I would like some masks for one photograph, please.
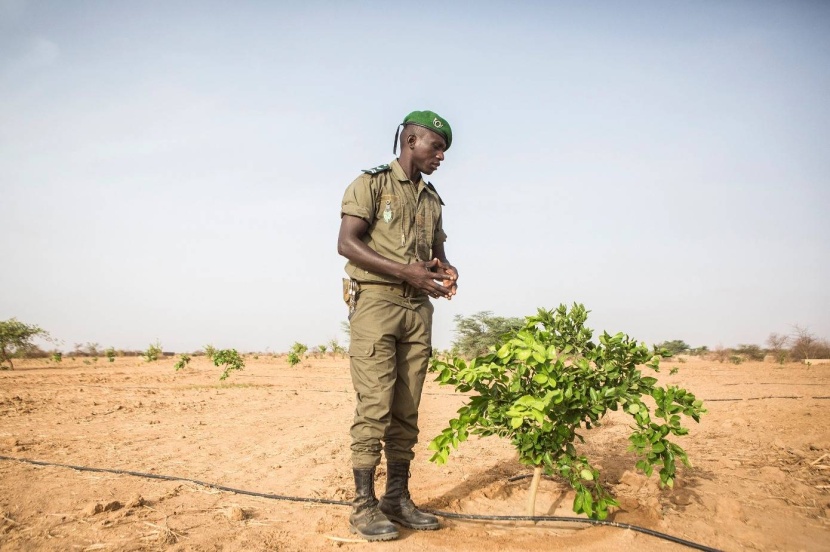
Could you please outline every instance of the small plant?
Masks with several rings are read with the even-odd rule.
[[[328,346],[324,344],[322,345],[318,345],[317,349],[322,356],[326,356],[325,355],[328,350]]]
[[[258,354],[254,354],[253,357],[254,360],[258,360],[259,359],[259,355]]]
[[[157,340],[155,344],[150,344],[147,350],[143,353],[143,357],[146,362],[154,362],[158,360],[162,354],[162,350],[161,345]]]
[[[338,340],[334,337],[328,344],[329,349],[331,353],[332,358],[335,358],[335,355],[340,354],[342,359],[345,355],[346,351],[344,347],[340,345]]]
[[[217,352],[216,348],[209,344],[205,346],[204,347],[204,352],[207,358],[211,360],[213,360],[214,356]]]
[[[116,351],[113,347],[109,347],[111,348],[106,349],[105,354],[108,360],[108,362],[113,363],[115,360],[116,355]]]
[[[178,371],[188,366],[191,359],[191,356],[185,353],[181,354],[179,359],[174,366],[175,371]]]
[[[61,363],[62,361],[62,352],[56,351],[57,352],[53,352],[51,356],[51,360],[56,363]]]
[[[742,360],[744,360],[742,356],[736,354],[732,354],[729,356],[729,360],[732,364],[739,365],[744,361]]]
[[[225,349],[223,350],[215,351],[212,357],[215,366],[219,367],[223,367],[223,372],[220,377],[220,380],[225,380],[230,374],[231,370],[242,370],[244,367],[244,361],[237,351],[234,349]]]
[[[305,345],[296,341],[292,346],[287,357],[287,361],[291,366],[295,366],[301,362],[304,355],[309,348]]]
[[[773,333],[768,338],[766,343],[769,348],[769,351],[773,356],[775,360],[779,365],[783,365],[787,360],[789,355],[789,351],[786,347],[790,340],[789,336]]]
[[[642,458],[635,465],[649,477],[658,465],[661,486],[673,487],[676,458],[689,465],[685,450],[667,438],[671,435],[682,436],[689,432],[681,423],[681,414],[696,420],[706,411],[692,393],[676,386],[660,387],[654,377],[644,377],[638,367],[643,365],[659,372],[659,359],[665,353],[656,347],[652,350],[621,333],[612,336],[603,332],[597,342],[592,341],[592,331],[584,325],[588,315],[583,305],[576,304],[569,310],[562,304],[554,311],[539,309],[536,316],[527,317],[522,328],[509,334],[487,354],[466,361],[462,358],[432,359],[430,369],[438,374],[437,380],[443,385],[453,385],[459,392],[471,394],[468,402],[458,410],[458,415],[428,446],[434,452],[431,461],[445,463],[452,448],[456,448],[472,434],[483,436],[497,435],[509,439],[518,451],[520,462],[535,469],[527,507],[529,516],[534,514],[535,494],[542,472],[559,475],[576,490],[573,510],[596,519],[606,519],[609,506],[619,505],[601,485],[598,471],[574,446],[575,440],[583,440],[578,430],[596,427],[608,411],[621,409],[633,419],[630,449]],[[644,399],[648,395],[656,405],[653,413]]]

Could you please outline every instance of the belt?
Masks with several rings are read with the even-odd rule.
[[[367,282],[357,282],[358,291],[366,290],[381,291],[404,297],[412,297],[426,295],[421,291],[407,283]]]

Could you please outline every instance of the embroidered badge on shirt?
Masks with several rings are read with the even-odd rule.
[[[383,218],[384,220],[387,224],[391,222],[393,217],[393,215],[391,207],[391,202],[390,200],[386,200],[385,207],[383,214]]]

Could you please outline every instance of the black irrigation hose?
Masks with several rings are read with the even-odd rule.
[[[804,399],[825,400],[830,399],[830,396],[769,396],[738,398],[706,398],[700,399],[704,402],[730,402],[760,400],[775,399]],[[354,394],[353,390],[339,390],[306,388],[308,389],[271,389],[277,392],[296,393],[297,391],[327,393],[331,393]],[[468,393],[446,393],[426,392],[421,393],[428,396],[445,396],[468,397],[472,395]],[[81,384],[77,386],[88,388],[116,389],[112,386],[94,385]],[[124,386],[117,389],[136,389],[157,390],[157,387],[132,386]],[[44,382],[37,385],[65,385],[65,384],[57,382]],[[223,388],[221,383],[217,389]]]
[[[329,499],[297,497],[258,492],[239,489],[188,478],[117,469],[88,467],[54,463],[0,455],[0,460],[8,460],[42,466],[67,468],[82,471],[125,475],[170,481],[183,481],[206,487],[238,494],[277,500],[335,505],[350,506],[352,502]],[[608,526],[631,530],[706,552],[721,552],[720,550],[670,535],[649,529],[624,523],[602,520],[563,516],[521,516],[462,514],[437,510],[423,510],[443,518],[464,520],[491,521],[574,522]],[[523,475],[509,479],[511,481],[527,477]]]

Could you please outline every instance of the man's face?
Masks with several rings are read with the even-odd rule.
[[[446,148],[446,142],[442,136],[428,129],[419,128],[414,137],[414,146],[411,157],[415,165],[415,168],[423,174],[430,175],[436,170],[444,159],[444,152]]]

